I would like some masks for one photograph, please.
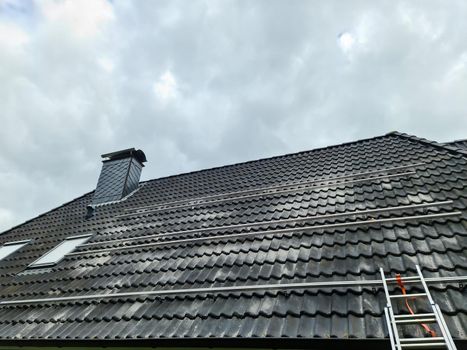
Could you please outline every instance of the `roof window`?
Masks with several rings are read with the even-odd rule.
[[[79,236],[75,236],[66,238],[66,240],[56,246],[51,250],[29,265],[29,267],[35,268],[38,267],[45,267],[52,266],[59,262],[69,253],[76,249],[80,245],[87,241],[91,235],[83,235]]]
[[[25,240],[27,241],[23,241],[9,242],[0,247],[0,260],[2,260],[11,254],[15,252],[21,248],[29,243],[29,240]]]

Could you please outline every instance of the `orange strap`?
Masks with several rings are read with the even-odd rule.
[[[402,293],[402,294],[406,295],[407,294],[406,289],[401,278],[401,276],[400,274],[396,274],[396,279],[397,283],[401,289]],[[436,337],[436,334],[434,330],[430,329],[431,328],[427,325],[422,323],[421,325],[426,331],[428,333],[433,337]],[[407,308],[410,313],[410,314],[414,315],[415,314],[409,303],[409,298],[405,298],[405,303]]]

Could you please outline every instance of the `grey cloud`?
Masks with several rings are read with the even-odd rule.
[[[464,101],[467,93],[467,6],[464,1],[451,1],[449,7],[442,1],[399,2],[395,1],[247,1],[140,1],[20,2],[9,0],[0,3],[0,228],[4,229],[58,205],[94,188],[100,169],[99,154],[132,146],[144,149],[150,161],[142,174],[145,179],[338,143],[399,130],[442,141],[467,137],[467,106]],[[166,99],[157,97],[155,86],[167,72],[174,78],[175,86]],[[339,35],[348,32],[351,40],[345,49],[339,46]]]

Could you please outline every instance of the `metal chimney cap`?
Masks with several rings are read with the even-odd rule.
[[[134,148],[130,148],[122,150],[104,154],[101,155],[102,158],[104,158],[103,162],[114,160],[127,158],[132,157],[133,157],[141,163],[147,162],[146,156],[142,150],[137,150]]]

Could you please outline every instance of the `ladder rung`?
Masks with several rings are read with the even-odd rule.
[[[427,296],[427,294],[425,293],[413,293],[411,294],[407,294],[395,295],[391,295],[388,297],[393,298],[408,298],[412,297]]]
[[[422,313],[418,314],[402,314],[394,315],[395,320],[400,319],[405,319],[416,318],[431,317],[435,317],[435,314],[433,313]]]
[[[420,277],[418,276],[408,276],[404,277],[399,278],[403,281],[413,281],[420,280]],[[386,278],[386,281],[391,282],[396,282],[399,280],[396,278]]]
[[[400,342],[403,343],[410,343],[423,342],[427,342],[431,341],[433,342],[438,341],[442,341],[445,339],[441,337],[423,337],[421,338],[400,338]]]
[[[427,342],[425,343],[421,343],[405,344],[401,344],[401,347],[404,348],[421,348],[425,349],[434,348],[439,348],[443,347],[444,348],[446,347],[446,343],[444,342],[436,342],[429,343],[431,342]]]
[[[411,319],[395,320],[395,323],[398,324],[406,324],[425,323],[434,323],[436,322],[436,318],[434,317],[430,318],[415,318]]]

